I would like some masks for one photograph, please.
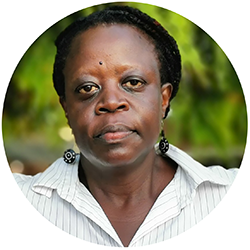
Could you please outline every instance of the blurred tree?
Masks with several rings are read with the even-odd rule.
[[[176,40],[179,46],[182,57],[183,75],[178,95],[171,103],[171,112],[166,122],[166,134],[171,143],[183,149],[205,164],[223,164],[227,167],[239,167],[244,151],[246,141],[247,123],[247,117],[244,96],[237,76],[229,60],[213,39],[197,26],[183,17],[165,9],[150,5],[138,3],[123,3],[116,4],[126,4],[140,9],[156,19],[163,25]],[[14,73],[8,88],[4,105],[3,120],[3,135],[6,154],[9,161],[18,160],[31,167],[25,172],[32,173],[43,170],[50,163],[60,156],[66,148],[73,145],[70,136],[62,132],[67,123],[55,92],[52,81],[52,74],[55,52],[54,40],[61,31],[78,17],[88,15],[93,12],[104,8],[115,3],[94,6],[75,13],[56,23],[39,37],[25,53]]]

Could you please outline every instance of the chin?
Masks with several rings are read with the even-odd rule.
[[[138,143],[138,141],[134,141],[134,143],[124,143],[126,142],[120,143],[108,144],[108,145],[100,143],[87,148],[85,144],[83,147],[79,147],[83,158],[86,160],[86,164],[90,163],[94,167],[100,168],[103,167],[124,167],[129,165],[134,166],[138,164],[143,162],[147,157],[146,156],[151,152],[149,151],[154,151],[154,143],[150,142]],[[145,145],[149,145],[146,148]]]
[[[121,154],[115,153],[117,154],[109,154],[104,157],[101,157],[98,159],[101,165],[105,167],[111,167],[115,168],[122,167],[129,165],[130,165],[136,162],[137,158],[137,157],[125,154]]]
[[[128,151],[122,150],[121,148],[119,149],[113,150],[103,151],[97,154],[88,154],[82,153],[82,157],[86,159],[90,164],[99,168],[115,168],[124,167],[130,165],[132,165],[138,162],[139,155],[135,154],[135,150]]]

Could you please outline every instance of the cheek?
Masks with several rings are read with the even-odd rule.
[[[93,132],[92,131],[92,125],[93,123],[91,119],[84,111],[84,113],[80,112],[82,113],[75,112],[73,117],[72,115],[71,117],[72,123],[71,129],[72,127],[72,132],[74,136],[76,144],[83,155],[84,154],[87,158],[91,155],[92,149],[91,150],[92,136]]]
[[[73,105],[69,108],[68,117],[68,121],[71,127],[72,131],[76,138],[77,141],[77,136],[79,136],[79,134],[84,137],[88,137],[91,122],[93,118],[93,116],[89,110],[83,107],[83,105],[79,104],[81,105]]]
[[[153,92],[152,91],[148,98],[144,98],[143,102],[142,103],[141,112],[143,113],[142,118],[142,124],[145,128],[146,129],[152,133],[154,132],[155,133],[156,141],[158,137],[160,132],[162,115],[161,96],[159,92]]]
[[[155,117],[159,117],[159,119],[161,119],[162,109],[162,98],[161,94],[160,89],[158,89],[152,88],[150,92],[150,88],[148,92],[147,98],[144,98],[145,105],[148,106],[149,112],[153,113]]]

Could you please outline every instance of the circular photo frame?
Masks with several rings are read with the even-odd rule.
[[[186,222],[184,229],[171,228],[169,236],[163,233],[158,237],[155,231],[150,235],[138,237],[138,242],[131,240],[132,244],[123,244],[122,234],[111,243],[111,239],[103,235],[112,233],[92,217],[86,214],[85,220],[91,220],[90,225],[94,228],[93,224],[98,225],[93,231],[97,232],[96,240],[90,241],[91,234],[80,237],[79,229],[72,229],[68,218],[59,222],[57,220],[58,216],[50,216],[55,211],[50,207],[50,212],[46,212],[46,201],[54,195],[40,183],[37,187],[30,188],[36,193],[47,196],[44,200],[31,195],[31,190],[25,193],[23,180],[29,181],[29,186],[37,184],[38,179],[33,177],[48,174],[48,170],[55,160],[63,157],[63,152],[68,148],[73,148],[79,155],[83,152],[75,141],[76,134],[71,131],[71,126],[66,112],[62,108],[59,101],[59,97],[53,87],[52,73],[56,52],[54,42],[59,33],[79,17],[83,17],[115,5],[122,6],[127,5],[140,10],[159,22],[177,42],[181,56],[182,76],[177,96],[171,102],[171,107],[162,129],[165,131],[165,135],[171,145],[176,145],[171,150],[184,151],[199,163],[206,167],[220,165],[226,170],[224,175],[234,172],[240,168],[246,144],[247,128],[247,113],[244,95],[239,79],[231,63],[225,54],[215,41],[202,29],[187,19],[169,10],[152,5],[133,2],[118,2],[97,5],[78,11],[56,23],[43,33],[29,48],[20,61],[10,81],[4,101],[2,122],[3,138],[5,151],[9,165],[20,187],[28,199],[43,216],[52,218],[51,222],[70,234],[96,244],[111,246],[142,246],[161,242],[171,238],[189,229]],[[71,209],[69,204],[80,213],[82,212],[78,206],[65,198],[61,192],[60,198],[69,203],[63,209]],[[194,216],[195,220],[202,220],[205,216],[201,215],[206,209],[210,214],[210,208],[204,208],[201,207]],[[90,188],[79,176],[79,180],[91,194]],[[162,240],[150,240],[153,234],[156,239],[162,236]],[[156,226],[157,231],[162,230],[160,223]],[[226,194],[220,189],[218,197]],[[103,61],[99,61],[99,66],[104,66]],[[203,189],[209,189],[209,185],[204,185]],[[178,158],[183,155],[178,155],[176,160],[179,166]],[[215,185],[223,185],[221,181]],[[50,189],[55,189],[51,183]],[[158,142],[162,139],[159,134]],[[180,233],[173,233],[175,229]],[[68,170],[65,168],[65,177]],[[60,191],[65,191],[62,186]],[[101,202],[94,196],[98,203]],[[39,208],[40,201],[43,205]],[[220,171],[218,175],[223,175]],[[232,181],[233,177],[228,177]],[[30,180],[34,178],[34,183]],[[212,199],[217,199],[215,195]]]

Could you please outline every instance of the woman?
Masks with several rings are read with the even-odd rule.
[[[40,213],[58,227],[75,236],[94,243],[111,246],[142,246],[162,241],[177,235],[193,226],[203,218],[217,205],[231,185],[236,174],[235,170],[229,171],[217,166],[206,168],[178,149],[168,143],[165,137],[162,124],[168,113],[171,101],[177,92],[181,74],[181,61],[176,42],[158,22],[138,10],[128,7],[115,6],[76,21],[60,34],[56,42],[57,50],[53,75],[54,85],[80,152],[78,156],[71,150],[66,151],[63,158],[59,159],[44,172],[33,177],[16,174],[15,178],[23,192]],[[160,133],[162,137],[160,143],[155,146]]]

